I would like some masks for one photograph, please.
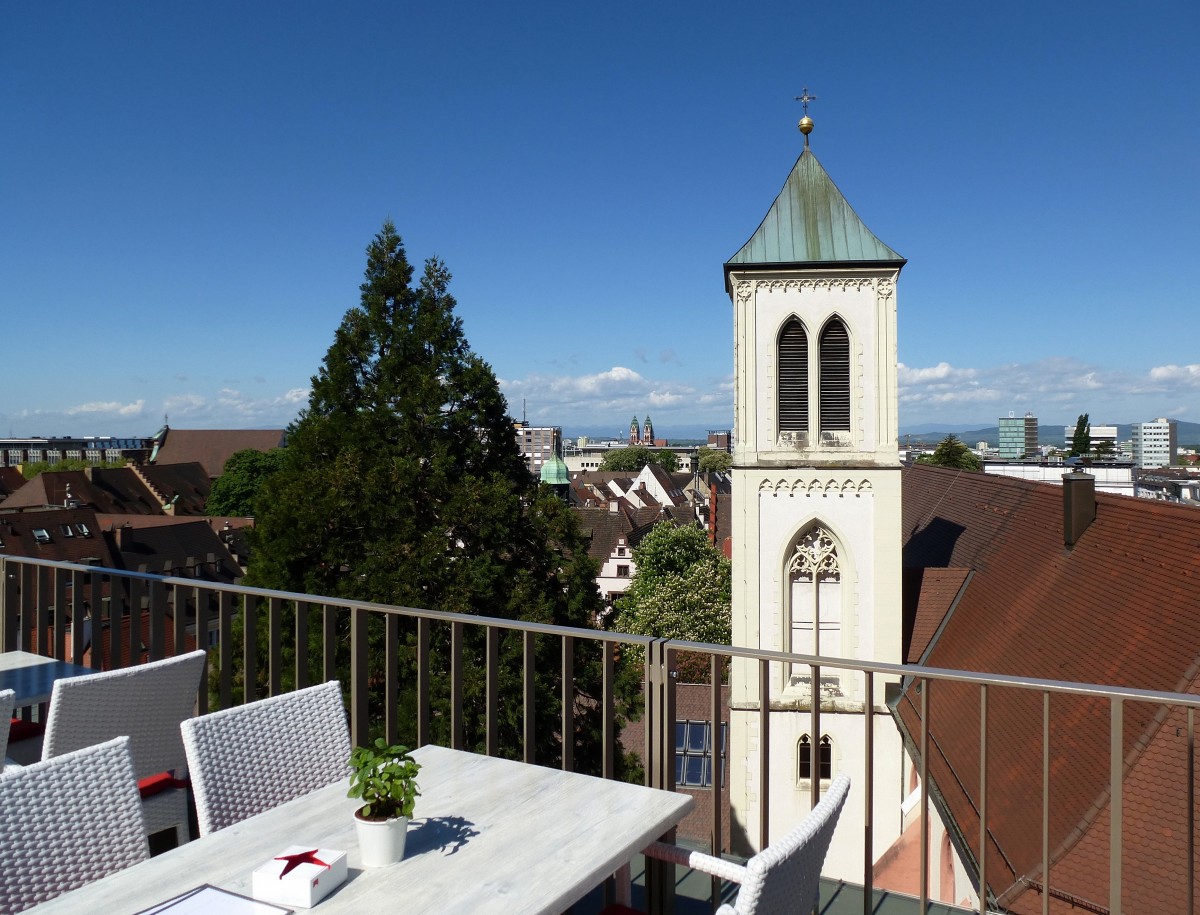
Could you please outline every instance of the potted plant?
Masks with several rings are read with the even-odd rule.
[[[384,738],[377,738],[374,744],[355,748],[348,762],[352,770],[348,797],[359,799],[364,803],[354,813],[363,866],[389,866],[403,858],[407,828],[419,791],[414,778],[421,767],[411,756],[407,747],[400,745],[389,745]]]

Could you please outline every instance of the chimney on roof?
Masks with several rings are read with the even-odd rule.
[[[1080,472],[1072,472],[1063,475],[1064,511],[1064,544],[1069,547],[1076,544],[1096,517],[1095,476]]]

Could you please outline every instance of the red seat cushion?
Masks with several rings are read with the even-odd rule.
[[[45,724],[41,722],[34,722],[15,717],[10,719],[9,734],[9,741],[14,742],[43,735],[45,731]]]
[[[139,794],[143,800],[168,790],[190,787],[190,780],[184,779],[176,779],[170,771],[149,776],[138,781]]]

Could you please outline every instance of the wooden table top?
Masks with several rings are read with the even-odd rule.
[[[94,911],[134,913],[205,883],[251,896],[251,872],[292,844],[348,851],[348,880],[315,908],[322,913],[373,911],[503,913],[561,913],[686,816],[693,802],[690,796],[428,745],[412,754],[423,765],[418,780],[421,793],[409,829],[404,860],[387,868],[362,868],[353,821],[354,801],[346,797],[348,779],[163,854],[30,910],[44,913]]]

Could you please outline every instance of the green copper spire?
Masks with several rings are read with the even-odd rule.
[[[725,265],[726,271],[741,266],[770,266],[804,264],[903,264],[906,260],[878,239],[862,222],[807,146],[798,159],[778,196],[755,233]]]

